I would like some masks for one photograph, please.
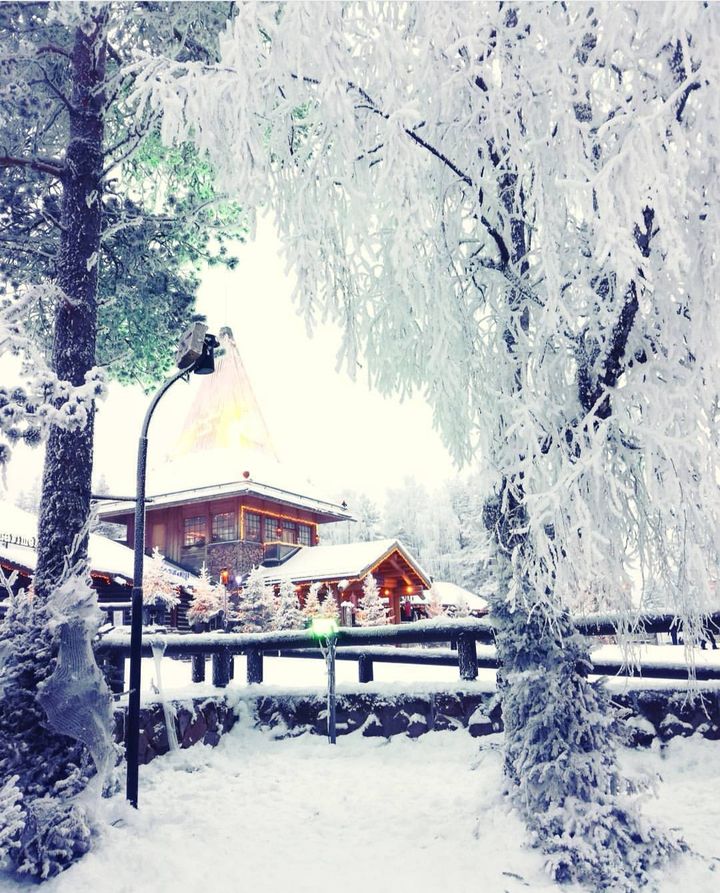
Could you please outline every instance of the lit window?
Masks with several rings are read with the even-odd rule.
[[[237,540],[237,532],[236,517],[234,512],[226,512],[214,515],[212,519],[212,542],[225,542]]]
[[[183,544],[186,547],[199,546],[205,545],[206,539],[206,520],[203,515],[184,519],[184,537]]]
[[[247,541],[260,542],[262,538],[261,533],[261,516],[255,513],[246,512],[244,516],[244,536]]]
[[[279,540],[280,538],[277,533],[277,525],[278,523],[277,519],[269,516],[263,516],[263,540],[266,542],[273,542]]]
[[[281,538],[283,542],[293,544],[297,542],[297,526],[295,522],[284,520],[282,523]]]
[[[298,529],[297,542],[302,545],[312,545],[312,530],[311,526],[303,524],[298,524]]]

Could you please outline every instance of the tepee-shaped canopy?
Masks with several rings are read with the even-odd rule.
[[[277,462],[277,454],[236,345],[231,328],[223,327],[219,334],[221,355],[216,357],[216,370],[214,374],[205,376],[186,417],[172,459],[180,459],[188,454],[202,453],[207,457],[209,451],[227,450],[248,460],[256,456]]]

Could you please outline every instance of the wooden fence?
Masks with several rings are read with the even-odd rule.
[[[494,642],[494,627],[489,619],[455,618],[370,628],[340,628],[336,638],[336,656],[338,660],[355,660],[358,665],[358,678],[361,683],[372,682],[374,663],[399,663],[425,665],[458,666],[461,681],[475,680],[479,668],[497,669],[498,663],[494,648],[486,648],[478,655],[477,642],[491,646]],[[192,682],[204,682],[206,657],[212,656],[212,683],[218,687],[225,687],[232,677],[234,655],[246,654],[247,682],[252,685],[263,682],[263,656],[303,658],[322,658],[319,641],[308,628],[304,630],[248,634],[216,631],[211,633],[147,633],[143,635],[142,655],[150,658],[158,650],[165,656],[192,658]],[[113,691],[122,692],[124,688],[124,664],[130,653],[129,634],[113,630],[98,640],[95,649]],[[684,679],[688,678],[688,666],[683,662],[673,661],[629,666],[620,662],[594,661],[592,673],[599,675],[635,675],[649,678]],[[678,619],[674,614],[642,615],[632,624],[631,633],[639,636],[677,629]],[[591,637],[616,635],[620,619],[609,615],[594,615],[575,622],[578,632]],[[698,680],[720,680],[720,667],[696,666],[693,673]],[[442,644],[451,643],[451,648],[409,649],[396,646]],[[720,613],[708,617],[708,623],[720,629]]]

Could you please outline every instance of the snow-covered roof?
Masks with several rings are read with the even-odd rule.
[[[161,506],[177,505],[225,496],[245,494],[257,496],[290,506],[303,508],[327,516],[332,520],[353,520],[350,513],[337,504],[309,496],[277,485],[281,477],[279,473],[269,478],[277,483],[269,484],[256,479],[251,475],[244,479],[242,470],[238,475],[239,466],[237,462],[236,477],[230,477],[221,482],[195,486],[182,489],[169,489],[163,492],[150,485],[148,510]],[[107,517],[134,512],[134,501],[105,501],[98,509],[99,517]],[[215,461],[216,455],[211,451],[203,459],[207,478],[209,474],[221,480],[223,454]],[[180,482],[184,484],[193,477],[183,472],[184,461],[179,466],[174,463],[168,470],[172,472],[175,486]]]
[[[470,611],[477,612],[487,612],[489,608],[488,602],[483,598],[456,584],[448,581],[433,581],[432,588],[437,594],[442,605],[446,607],[456,607],[464,601]],[[426,595],[430,595],[429,591]]]
[[[280,565],[260,568],[266,582],[273,583],[286,579],[297,582],[350,579],[356,579],[362,577],[375,566],[395,551],[399,552],[418,576],[429,583],[429,577],[417,562],[399,541],[394,539],[384,539],[375,541],[301,548]]]
[[[26,569],[32,573],[35,569],[37,558],[36,546],[37,524],[36,516],[7,502],[0,502],[0,557],[9,563]],[[124,582],[132,583],[134,567],[134,551],[124,545],[99,534],[90,534],[88,552],[92,571],[114,577],[122,577]],[[178,585],[186,585],[196,579],[193,575],[169,562],[164,561]]]

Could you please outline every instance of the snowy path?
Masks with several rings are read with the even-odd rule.
[[[279,741],[239,724],[215,749],[199,747],[157,760],[141,770],[141,810],[134,814],[119,797],[103,806],[109,820],[120,820],[114,827],[108,824],[94,852],[63,875],[42,886],[43,893],[174,893],[179,890],[225,893],[250,889],[255,893],[392,893],[480,889],[483,893],[573,891],[572,887],[557,887],[544,876],[539,855],[522,847],[523,828],[500,799],[500,735],[476,741],[464,733],[434,732],[414,741],[398,737],[389,742],[355,736],[340,739],[334,749],[318,736]],[[663,774],[659,798],[647,804],[647,814],[681,828],[689,843],[714,863],[686,857],[670,868],[661,882],[660,893],[687,889],[697,893],[710,893],[720,888],[720,743],[692,739],[673,742],[666,753],[634,752],[624,755],[631,769]],[[2,893],[29,888],[0,880]]]

